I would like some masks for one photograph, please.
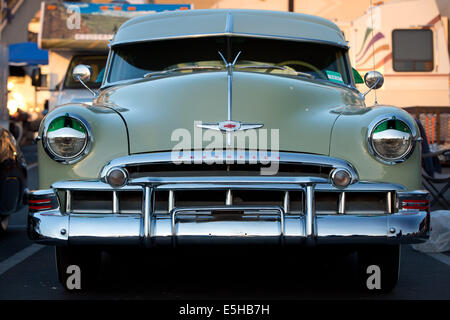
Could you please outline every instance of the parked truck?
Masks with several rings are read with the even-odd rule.
[[[179,10],[186,10],[191,9],[192,5],[186,4],[166,5],[113,3],[109,4],[91,3],[79,3],[47,1],[41,3],[41,25],[38,37],[39,47],[49,50],[49,79],[50,97],[48,107],[50,111],[59,105],[71,102],[91,103],[93,95],[78,82],[75,82],[71,76],[74,67],[79,64],[90,65],[92,75],[91,80],[87,85],[94,90],[99,88],[103,78],[103,74],[107,62],[108,44],[120,26],[131,17],[157,12]]]

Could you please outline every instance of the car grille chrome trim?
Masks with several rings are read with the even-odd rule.
[[[315,174],[316,177],[330,179],[329,175],[333,169],[344,169],[351,173],[352,183],[358,182],[358,175],[355,169],[351,164],[344,160],[322,155],[300,153],[284,152],[271,153],[265,152],[238,150],[231,151],[225,150],[216,152],[212,152],[203,154],[201,150],[197,151],[192,151],[184,151],[181,155],[177,156],[174,152],[161,152],[138,154],[117,158],[110,161],[101,171],[99,177],[101,181],[106,182],[106,175],[113,168],[124,168],[131,172],[145,166],[149,167],[143,174],[144,177],[157,176],[158,165],[169,166],[169,170],[165,172],[176,172],[177,176],[181,176],[180,169],[182,166],[188,164],[190,170],[197,169],[192,172],[191,176],[196,176],[199,171],[203,173],[213,171],[214,165],[226,167],[224,171],[228,171],[231,166],[245,166],[242,170],[246,171],[245,165],[249,169],[258,169],[258,166],[270,165],[271,162],[278,162],[282,174],[283,166],[292,166],[287,169],[298,168],[296,172],[287,172],[291,175],[313,177],[310,172],[301,172],[303,168],[315,168],[322,173]],[[158,175],[165,176],[169,175],[164,173]],[[233,172],[229,175],[233,177]],[[255,171],[259,175],[259,171]]]
[[[245,189],[230,185],[223,189],[223,205],[194,206],[180,206],[178,192],[205,192],[204,187],[212,184],[197,184],[197,190],[189,183],[189,189],[168,190],[166,185],[145,185],[113,190],[107,183],[89,181],[77,181],[76,185],[70,181],[56,183],[51,190],[52,194],[61,198],[68,194],[71,201],[76,201],[79,191],[95,196],[95,192],[108,192],[111,196],[111,209],[114,205],[114,191],[119,201],[114,214],[112,209],[107,213],[103,210],[77,210],[73,202],[59,208],[72,208],[72,212],[65,212],[61,210],[50,210],[39,212],[29,211],[29,224],[30,236],[37,242],[51,244],[96,244],[121,245],[126,244],[141,245],[148,247],[159,245],[208,243],[213,244],[235,243],[252,244],[282,243],[291,244],[344,243],[416,243],[424,241],[429,235],[429,212],[418,209],[402,208],[403,202],[423,201],[427,200],[427,193],[422,191],[409,192],[396,185],[383,183],[370,183],[358,182],[350,189],[344,192],[326,184],[266,184],[262,190],[260,185],[253,184],[253,191],[276,191],[280,196],[279,205],[243,205],[234,198],[231,205],[225,205],[226,194],[237,195],[241,192],[247,192],[251,184],[241,184]],[[383,202],[388,206],[392,204],[392,215],[387,211],[375,213],[367,211],[349,212],[345,209],[351,201],[352,195],[357,194],[359,190],[369,190],[364,192],[379,198],[383,195],[393,197]],[[122,193],[137,191],[141,192],[143,208],[137,213],[124,213],[120,206]],[[322,214],[317,206],[322,192],[333,193],[336,197],[336,214]],[[158,190],[171,194],[170,212],[160,213],[154,210],[153,204]],[[304,192],[302,212],[295,213],[289,207],[293,200],[289,195]],[[84,183],[96,190],[87,192]],[[60,234],[63,229],[70,232]],[[291,186],[289,190],[282,189],[287,186]],[[229,215],[220,211],[230,211]],[[179,187],[183,184],[171,184]],[[173,229],[173,218],[176,225]]]
[[[230,154],[222,152],[212,155],[215,161],[220,161],[226,165],[225,175],[210,175],[218,172],[206,169],[209,176],[199,175],[198,171],[192,171],[189,176],[179,176],[179,169],[173,161],[171,152],[165,152],[138,154],[114,159],[103,168],[100,175],[100,180],[55,182],[52,187],[60,191],[65,189],[68,202],[66,206],[68,214],[82,213],[104,214],[105,210],[101,208],[90,210],[81,210],[74,207],[73,192],[94,191],[108,191],[112,193],[111,204],[107,204],[111,209],[105,212],[114,215],[129,213],[139,213],[143,219],[142,235],[145,246],[150,246],[153,232],[153,225],[158,219],[173,218],[182,207],[186,211],[200,206],[204,212],[216,207],[226,207],[233,211],[237,207],[257,207],[261,210],[268,208],[280,208],[283,228],[284,228],[286,216],[290,219],[305,219],[303,232],[308,239],[314,239],[316,235],[316,216],[327,215],[348,215],[357,214],[380,215],[392,212],[390,193],[397,190],[404,190],[403,186],[391,184],[359,182],[356,170],[348,162],[326,156],[298,153],[278,152],[275,161],[279,162],[281,168],[287,169],[285,175],[240,175],[230,169],[229,164],[248,165],[263,163],[271,156],[260,156],[257,152],[237,150]],[[348,201],[346,193],[365,192],[370,194],[381,193],[387,195],[385,207],[375,212],[366,211],[361,207],[353,213],[345,208],[353,203]],[[142,201],[141,210],[133,211],[121,211],[120,195],[127,191],[142,191]],[[106,175],[112,168],[121,168],[130,171],[130,178],[126,186],[120,187],[111,187],[105,180]],[[348,170],[352,178],[352,183],[343,190],[336,187],[331,183],[330,174],[336,169]],[[199,151],[192,151],[184,154],[182,160],[194,162],[187,167],[204,173],[205,167],[195,167],[196,161],[203,165],[207,164],[201,152],[199,158]],[[252,191],[263,192],[279,192],[280,198],[274,196],[255,201],[252,197]],[[214,192],[223,192],[223,197],[218,201],[214,200]],[[194,192],[196,197],[186,199],[187,192]],[[140,175],[132,176],[135,170],[143,170]],[[167,171],[158,172],[162,164]],[[176,173],[176,176],[164,176],[164,172],[171,174]],[[248,167],[244,167],[243,173],[256,173],[245,171]],[[332,201],[337,194],[336,203]],[[252,166],[251,171],[259,168]],[[324,199],[330,203],[321,203]]]
[[[298,184],[309,184],[326,183],[328,179],[311,177],[281,177],[259,176],[251,177],[253,176],[214,176],[212,177],[149,177],[133,179],[129,181],[129,185],[157,185],[169,183],[174,184],[184,183],[197,184],[209,183],[235,184],[246,184],[250,183],[267,184],[279,183]]]
[[[198,203],[180,204],[184,192],[195,192],[201,199],[200,203],[209,197],[211,192],[223,192],[223,204],[205,204],[199,207],[204,212],[216,207],[224,207],[234,211],[238,208],[258,208],[263,211],[269,208],[280,207],[283,229],[286,222],[290,225],[297,219],[304,219],[304,235],[308,242],[315,243],[317,235],[317,219],[322,216],[349,216],[353,215],[362,216],[386,215],[393,211],[389,204],[395,203],[390,197],[405,188],[392,184],[360,182],[353,184],[348,190],[344,191],[335,187],[324,179],[297,177],[260,177],[148,177],[144,179],[137,179],[133,182],[138,184],[114,189],[108,184],[98,181],[69,181],[57,182],[52,186],[60,195],[62,190],[66,196],[66,214],[78,216],[101,216],[110,215],[111,217],[129,214],[137,214],[142,217],[142,239],[144,246],[148,247],[152,245],[154,234],[153,226],[163,219],[173,219],[173,214],[179,210],[192,210],[198,208]],[[251,191],[262,192],[277,192],[281,195],[277,203],[267,202],[255,205],[250,202],[246,203],[245,199],[235,203],[234,195]],[[97,196],[95,192],[106,192],[111,195],[109,209],[99,208],[93,209],[76,206],[76,200],[79,192],[89,194],[97,202],[104,198]],[[140,205],[141,210],[121,210],[121,195],[131,191],[141,191]],[[385,197],[382,208],[377,210],[365,210],[365,203],[360,201],[357,196],[358,192],[363,194],[363,200]],[[322,210],[321,196],[328,193],[337,196],[338,201],[332,206],[331,212]],[[167,192],[167,209],[157,210],[157,192]],[[299,211],[293,210],[291,198],[292,193],[302,192]],[[276,238],[273,232],[268,232],[275,227],[266,221],[263,234]],[[356,196],[356,202],[349,201],[348,196]],[[353,203],[353,210],[349,210],[349,205]],[[213,227],[215,223],[213,219],[210,223]],[[221,188],[209,188],[214,185]],[[184,224],[183,228],[191,228]],[[359,205],[355,211],[354,207]],[[248,226],[254,227],[252,223]]]
[[[345,192],[340,192],[339,194],[339,198],[338,213],[340,214],[344,214],[345,212]]]
[[[200,207],[178,208],[173,209],[170,214],[171,224],[171,233],[172,237],[173,245],[176,246],[176,242],[178,238],[177,221],[181,215],[191,212],[195,212],[195,215],[201,214],[207,212],[222,211],[220,212],[242,211],[247,213],[250,212],[249,216],[257,214],[260,217],[265,215],[269,216],[273,215],[273,212],[277,212],[278,221],[279,227],[279,232],[271,236],[279,238],[280,245],[284,243],[285,227],[285,212],[281,207],[277,206],[267,206],[263,207],[257,206],[238,206],[224,205],[226,206],[205,207]],[[220,232],[220,228],[219,230],[211,230],[208,236],[218,236],[213,232]],[[241,236],[238,234],[234,234],[231,236]],[[249,235],[246,233],[243,236],[245,237]],[[252,236],[256,236],[253,233]],[[246,214],[242,215],[245,216]]]
[[[151,224],[153,212],[152,214],[152,205],[151,200],[153,196],[153,190],[150,186],[146,186],[144,189],[144,200],[143,198],[144,203],[143,230],[143,236],[144,244],[147,248],[151,245],[151,241],[152,229],[151,231],[152,224]]]
[[[305,193],[306,203],[305,207],[306,213],[305,229],[306,237],[314,240],[315,236],[315,221],[314,217],[315,213],[314,192],[314,185],[307,185],[306,188],[306,195]]]

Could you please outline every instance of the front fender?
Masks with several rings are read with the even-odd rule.
[[[402,163],[391,165],[383,163],[373,157],[368,146],[368,128],[373,121],[377,118],[384,115],[396,115],[408,121],[408,124],[414,127],[415,131],[420,135],[416,123],[410,114],[400,108],[389,106],[376,106],[367,108],[358,108],[342,110],[340,115],[336,121],[332,131],[330,146],[330,156],[346,160],[353,164],[359,175],[360,180],[369,181],[375,181],[401,184],[409,190],[421,189],[421,144],[416,142],[414,151],[408,159]]]
[[[111,160],[117,157],[128,155],[128,133],[124,122],[118,113],[110,108],[102,106],[91,106],[83,104],[68,104],[59,107],[48,114],[42,121],[39,131],[39,136],[42,137],[43,129],[53,116],[62,115],[67,113],[76,114],[88,121],[91,128],[93,139],[89,153],[79,161],[73,164],[63,164],[52,160],[43,148],[43,143],[42,138],[38,143],[39,179],[39,189],[48,189],[54,181],[65,180],[97,179],[103,166]]]

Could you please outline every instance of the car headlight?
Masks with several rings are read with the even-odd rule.
[[[88,153],[92,138],[88,124],[85,120],[78,116],[69,114],[58,116],[48,122],[43,133],[43,145],[50,157],[56,161],[68,164],[74,163],[79,160]]]
[[[414,127],[407,124],[407,122],[394,116],[375,122],[376,123],[369,128],[369,148],[375,157],[383,162],[390,164],[400,163],[407,159],[411,154],[414,148],[415,140],[415,136]]]

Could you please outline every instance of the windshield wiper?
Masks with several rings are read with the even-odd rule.
[[[150,72],[144,75],[144,78],[149,78],[155,76],[159,76],[175,72],[184,71],[196,71],[219,70],[223,70],[223,67],[215,66],[185,66],[187,67],[182,67],[158,71]],[[265,69],[270,70],[272,69],[289,71],[298,76],[302,76],[311,79],[315,79],[315,77],[308,73],[293,70],[284,66],[268,65],[250,65],[246,66],[236,66],[233,68],[237,70],[244,69]]]
[[[306,77],[310,79],[315,79],[315,77],[313,75],[303,72],[293,70],[289,68],[283,66],[269,65],[250,65],[246,66],[235,66],[235,69],[264,69],[271,70],[269,69],[283,70],[290,71],[294,73],[296,74],[294,75]]]
[[[150,72],[144,75],[144,78],[150,78],[148,77],[163,75],[175,72],[184,71],[196,71],[201,70],[199,71],[214,70],[221,70],[224,68],[217,66],[185,66],[187,67],[182,67],[165,70]]]

